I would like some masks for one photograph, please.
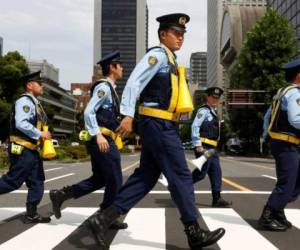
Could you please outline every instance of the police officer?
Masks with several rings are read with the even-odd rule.
[[[37,97],[43,94],[43,88],[40,76],[40,71],[27,75],[22,78],[26,92],[17,99],[12,108],[10,123],[10,140],[8,149],[11,166],[8,172],[0,178],[0,194],[3,194],[11,192],[21,187],[21,185],[25,182],[28,188],[28,192],[26,206],[26,213],[24,216],[24,223],[46,223],[50,222],[50,217],[43,217],[37,213],[37,207],[42,199],[44,191],[44,185],[45,177],[43,167],[43,163],[38,151],[39,145],[39,141],[42,139],[51,139],[51,135],[50,132],[42,132],[42,125],[46,123],[46,115]]]
[[[119,125],[119,100],[115,90],[116,86],[116,81],[122,78],[123,72],[123,68],[120,59],[120,51],[114,51],[101,59],[98,63],[101,65],[104,78],[95,83],[91,89],[91,98],[84,112],[84,118],[86,127],[89,133],[92,137],[91,140],[86,142],[87,149],[91,156],[92,172],[92,176],[78,183],[71,186],[66,186],[59,190],[50,190],[50,197],[54,214],[56,218],[61,218],[61,207],[64,201],[72,198],[77,199],[94,191],[105,187],[105,191],[103,200],[100,206],[100,211],[111,205],[112,201],[122,185],[122,176],[120,158],[120,154],[114,141],[116,136],[114,132]],[[112,227],[119,229],[127,228],[127,224],[116,221]]]
[[[206,90],[207,98],[207,103],[200,107],[194,120],[192,124],[191,131],[191,135],[194,148],[195,147],[194,151],[196,158],[200,157],[204,152],[205,150],[214,149],[217,147],[220,134],[220,126],[218,117],[216,109],[220,101],[220,99],[223,93],[222,89],[218,87],[211,87]],[[220,195],[222,183],[222,174],[219,157],[216,150],[214,154],[203,166],[201,171],[197,168],[192,172],[193,180],[193,184],[205,178],[206,174],[208,174],[211,184],[213,200],[212,201],[212,207],[229,207],[231,203],[224,200]]]
[[[284,210],[288,203],[295,201],[298,197],[300,192],[300,148],[299,150],[300,139],[300,60],[298,59],[284,65],[283,67],[286,73],[286,80],[292,84],[279,90],[273,99],[272,105],[268,110],[264,118],[264,132],[263,134],[265,141],[269,136],[271,153],[275,159],[276,165],[277,182],[264,208],[261,216],[258,222],[265,229],[273,231],[284,231],[293,226],[287,219],[285,215]]]
[[[211,232],[201,229],[197,221],[199,215],[196,207],[191,173],[186,162],[182,145],[179,136],[176,123],[179,119],[180,114],[175,113],[178,95],[178,78],[175,51],[180,49],[184,41],[185,25],[190,19],[188,15],[176,13],[159,17],[157,21],[161,23],[158,32],[161,45],[149,50],[136,66],[128,80],[122,96],[121,107],[121,112],[125,117],[117,130],[125,137],[132,129],[132,123],[135,111],[136,100],[139,95],[141,105],[139,109],[140,118],[139,125],[142,147],[140,165],[129,178],[116,197],[112,205],[101,214],[97,214],[88,220],[102,249],[108,249],[104,240],[104,234],[110,224],[122,214],[125,214],[153,188],[162,172],[168,180],[170,193],[181,214],[181,219],[184,225],[190,247],[194,249],[213,244],[224,235],[225,230],[221,228]]]

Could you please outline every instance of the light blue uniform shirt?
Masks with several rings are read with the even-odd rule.
[[[34,125],[32,125],[29,121],[34,119],[36,116],[36,108],[35,104],[38,106],[39,102],[36,97],[28,93],[26,93],[26,95],[30,95],[34,101],[35,105],[29,97],[23,96],[18,99],[15,104],[15,118],[16,128],[31,138],[35,140],[39,139],[41,135],[41,131],[37,129]]]
[[[144,56],[134,69],[129,78],[123,92],[122,97],[120,108],[120,113],[126,116],[134,117],[136,101],[140,94],[150,81],[154,77],[156,73],[161,72],[169,72],[168,58],[165,53],[163,48],[154,48],[144,55]],[[159,103],[150,103],[145,102],[141,104],[144,106],[157,106]],[[154,58],[158,61],[154,64],[149,63],[149,58]]]
[[[207,107],[201,107],[203,108],[199,108],[191,127],[191,135],[193,146],[197,147],[198,146],[202,146],[202,143],[200,139],[200,128],[201,126],[204,121],[212,121],[214,117],[208,109]],[[216,114],[216,109],[212,107],[210,107],[211,111],[215,114]]]
[[[100,133],[100,131],[98,123],[96,118],[96,114],[97,110],[101,107],[108,110],[112,111],[113,107],[113,99],[110,87],[105,83],[101,83],[97,85],[93,91],[91,99],[90,99],[84,112],[84,117],[85,125],[90,135],[94,136]],[[113,88],[115,88],[115,83],[109,78],[107,78],[108,82],[112,85]]]
[[[285,95],[281,97],[281,104],[280,109],[283,111],[287,111],[288,119],[289,123],[294,127],[297,129],[300,129],[300,88],[294,88],[290,90],[285,94]],[[265,139],[268,133],[268,129],[270,121],[272,109],[270,106],[264,117],[263,130],[263,138]]]

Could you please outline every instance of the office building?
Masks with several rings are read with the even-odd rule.
[[[207,53],[205,52],[195,52],[197,53],[192,53],[190,60],[190,84],[195,84],[200,89],[206,89],[207,87]]]
[[[147,21],[148,11],[146,3],[146,0],[95,0],[94,5],[94,60],[93,58],[94,65],[104,56],[114,50],[119,50],[121,53],[121,58],[124,65],[123,79],[119,81],[117,91],[121,93],[129,76],[136,64],[146,52],[148,40],[148,19]]]
[[[295,29],[295,33],[297,37],[298,44],[298,48],[300,51],[300,1],[298,0],[267,0],[267,5],[276,11],[281,15],[287,18],[287,19],[292,25]],[[300,54],[299,52],[298,56],[299,58]]]
[[[224,87],[223,68],[220,63],[220,36],[223,14],[225,6],[231,5],[250,6],[266,6],[266,0],[208,0],[207,3],[208,13],[207,18],[208,16],[207,25],[207,63],[207,82],[208,86],[217,86]]]

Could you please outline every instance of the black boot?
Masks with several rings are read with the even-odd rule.
[[[225,229],[221,228],[218,229],[213,231],[208,231],[201,229],[197,221],[194,221],[194,222],[186,224],[185,227],[185,233],[187,234],[188,242],[189,245],[192,250],[197,250],[203,247],[211,245],[217,242],[225,233]]]
[[[117,220],[120,216],[121,215],[113,205],[111,205],[111,206],[105,209],[100,212],[100,211],[91,216],[87,221],[101,249],[109,249],[105,241],[105,234],[110,226]]]
[[[72,188],[73,187],[67,186],[59,190],[50,190],[50,199],[52,203],[52,209],[54,214],[57,219],[61,218],[61,207],[64,201],[73,198],[73,192]]]
[[[231,207],[232,203],[231,201],[229,202],[225,200],[221,197],[220,192],[213,192],[212,195],[213,196],[212,207],[217,207],[222,208]]]
[[[259,220],[258,221],[259,225],[263,227],[265,229],[272,231],[286,231],[287,227],[287,226],[282,224],[276,219],[275,219],[273,210],[269,207],[266,205]]]
[[[50,217],[43,217],[39,214],[37,212],[37,206],[34,204],[30,203],[26,203],[26,215],[25,213],[23,221],[25,224],[36,223],[48,223],[52,220],[51,219]]]
[[[116,220],[116,221],[111,224],[109,228],[109,229],[122,230],[126,229],[128,228],[128,224],[127,223]]]
[[[277,211],[274,211],[274,218],[280,223],[288,228],[291,228],[292,227],[292,223],[289,221],[287,219],[285,214],[284,209],[281,209]]]
[[[118,220],[114,221],[109,227],[109,229],[119,230],[123,230],[128,228],[128,224],[124,222],[122,222]],[[97,212],[100,213],[106,209],[103,209],[99,208],[101,209]]]

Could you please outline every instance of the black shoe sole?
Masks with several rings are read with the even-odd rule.
[[[218,233],[217,232],[213,239],[210,240],[205,243],[202,244],[201,247],[204,247],[214,244],[223,237],[225,233],[225,229],[220,229]]]
[[[49,194],[52,205],[52,210],[54,215],[56,219],[60,219],[61,217],[61,213],[60,209],[61,208],[57,209],[58,206],[56,206],[56,202],[55,193],[51,191],[50,192]]]
[[[95,239],[98,244],[99,248],[100,246],[99,250],[109,250],[109,246],[106,243],[104,239],[105,238],[100,235],[99,234],[98,229],[97,231],[98,226],[93,222],[93,219],[88,219],[87,222],[88,226],[92,233]]]
[[[289,227],[283,228],[276,228],[266,224],[262,223],[258,221],[258,225],[263,229],[268,231],[279,232],[285,232],[288,228]]]

